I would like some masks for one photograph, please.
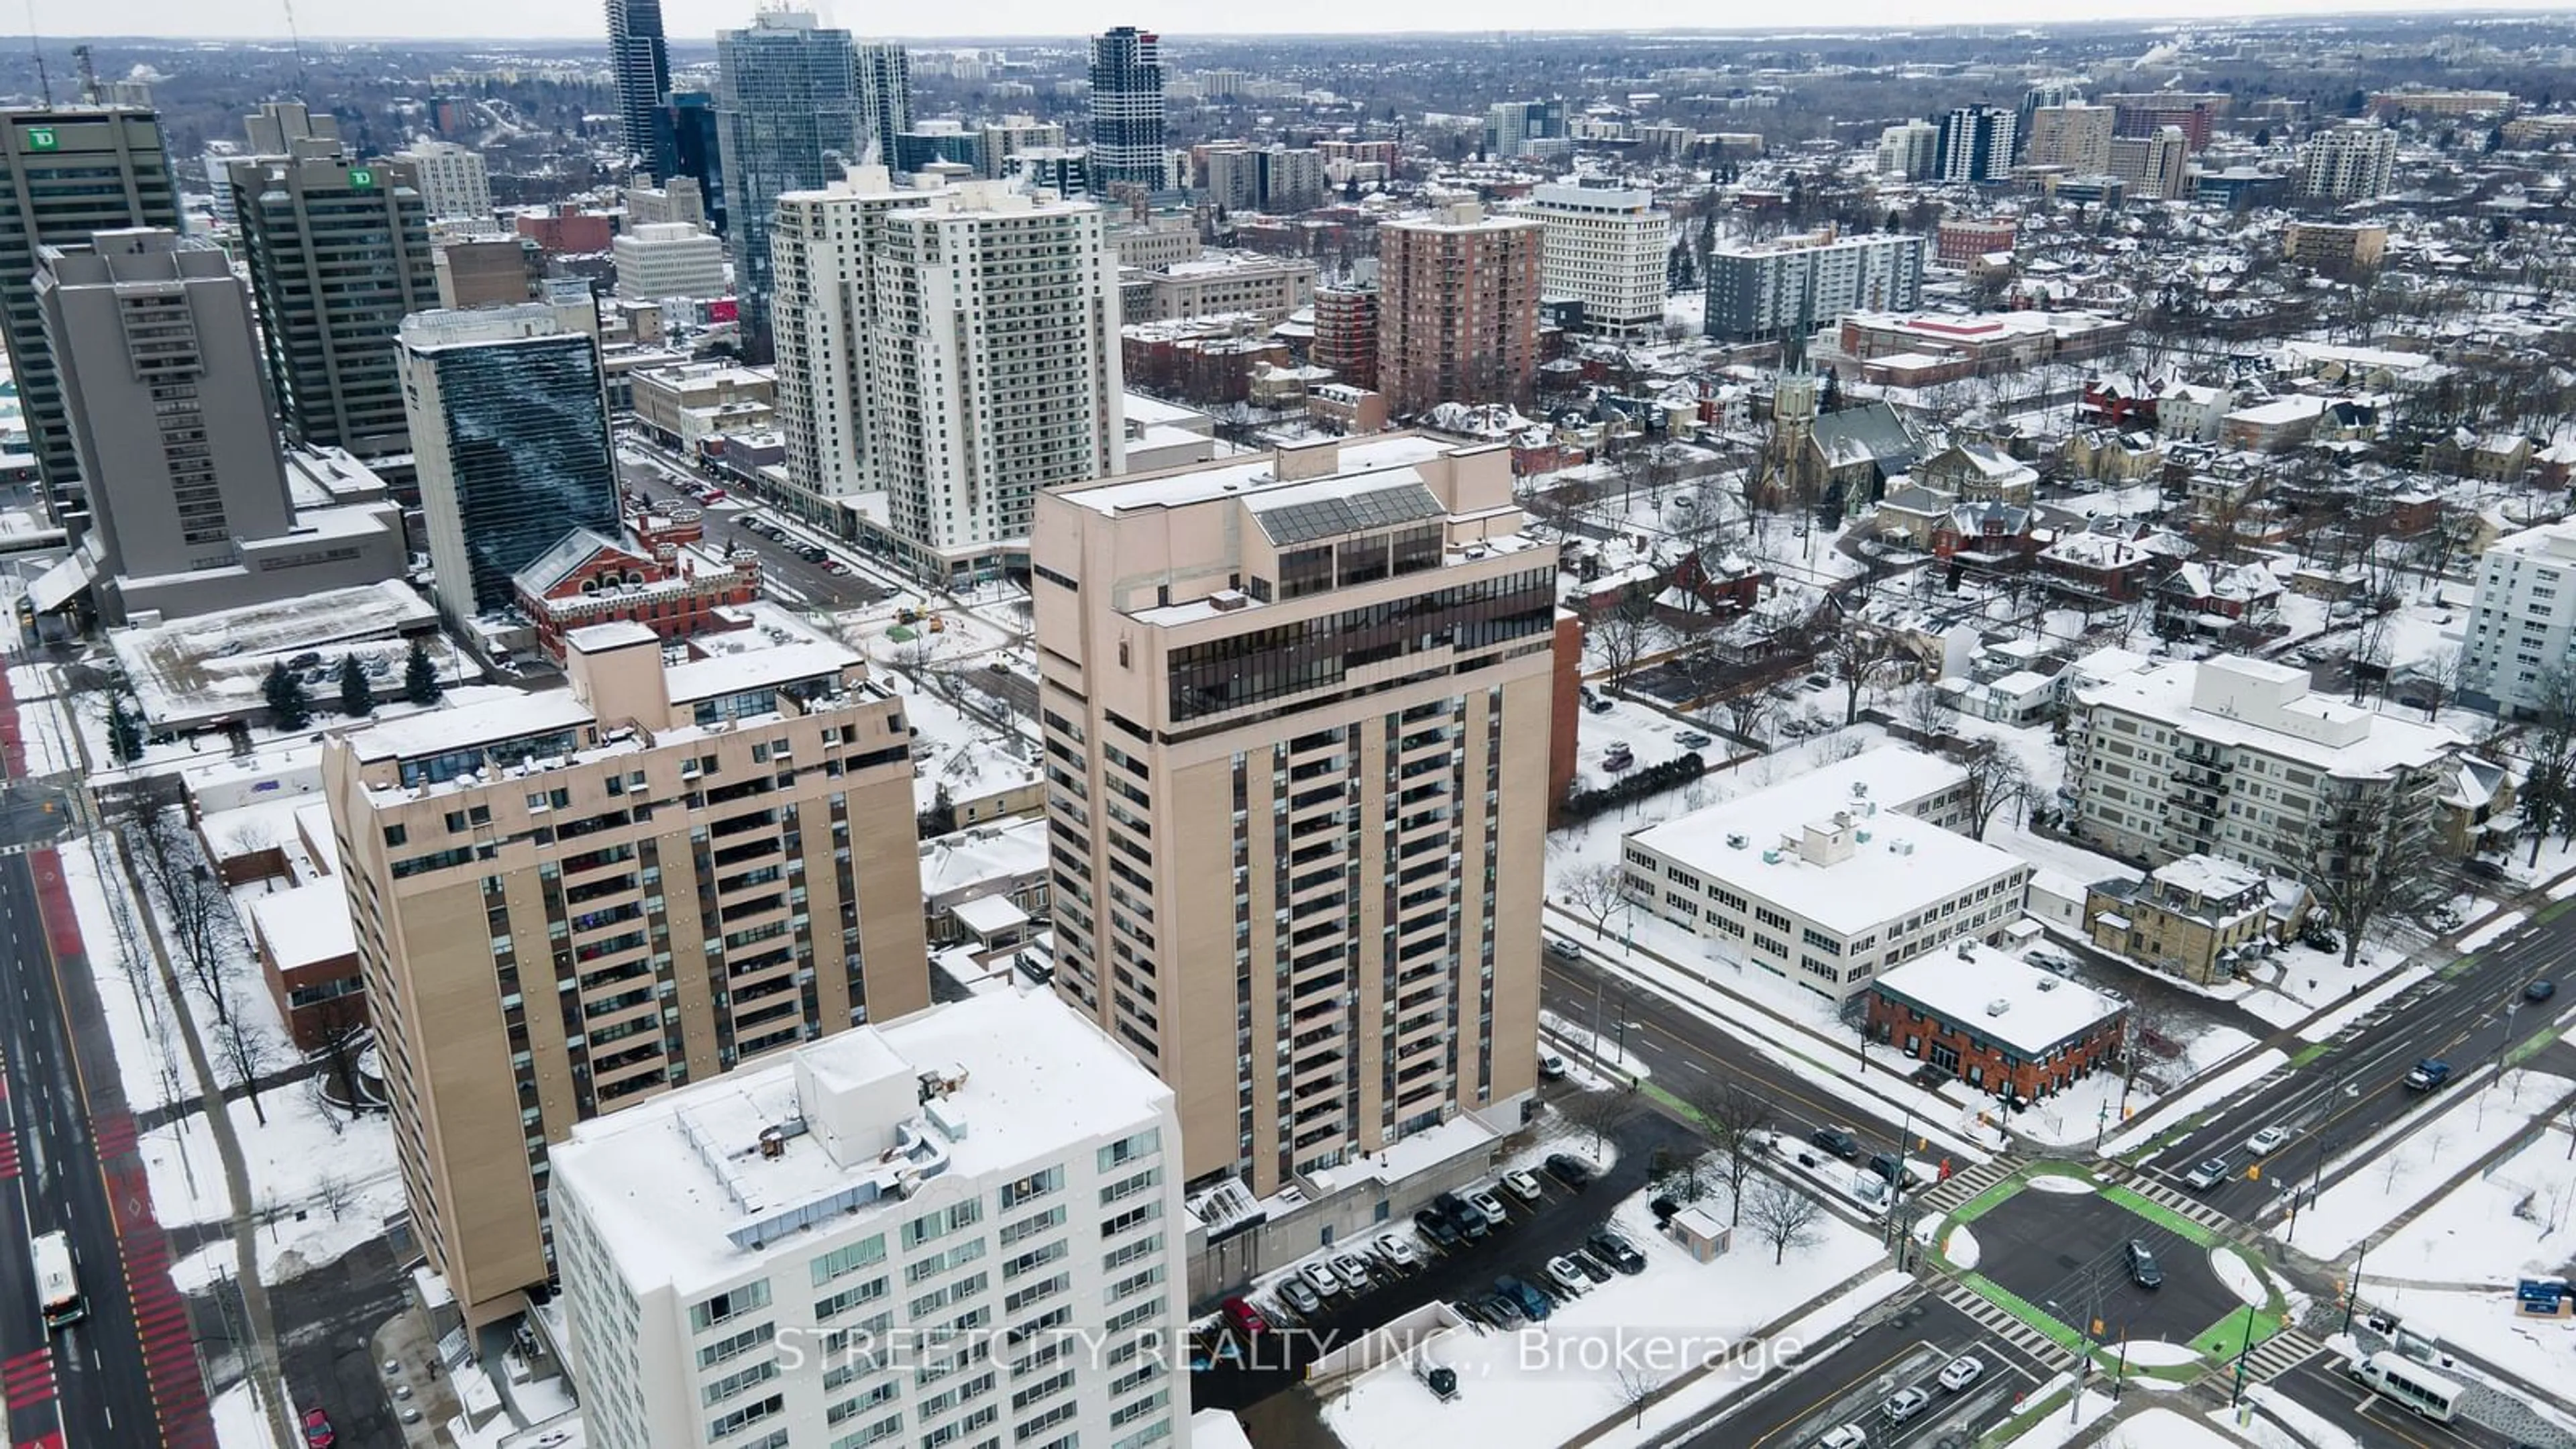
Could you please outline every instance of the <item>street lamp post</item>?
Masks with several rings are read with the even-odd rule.
[[[2366,1237],[2357,1253],[2352,1276],[2347,1285],[2341,1332],[2349,1333],[2361,1275],[2362,1265],[2366,1258],[2368,1243]]]

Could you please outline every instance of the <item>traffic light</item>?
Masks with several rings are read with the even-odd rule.
[[[2246,1175],[2247,1181],[2260,1181],[2262,1174],[2261,1163],[2249,1164]]]

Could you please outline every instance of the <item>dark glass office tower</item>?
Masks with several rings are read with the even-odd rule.
[[[512,577],[575,527],[615,537],[621,527],[598,349],[592,336],[567,326],[553,305],[532,303],[467,311],[429,311],[406,318],[401,325],[399,364],[411,418],[421,496],[441,612],[457,621],[512,602]]]
[[[605,0],[611,64],[618,94],[622,141],[627,153],[651,163],[656,157],[654,116],[669,87],[668,62],[660,0]]]
[[[688,176],[698,180],[710,225],[720,236],[728,232],[726,197],[717,112],[712,94],[701,91],[673,92],[655,112],[654,176],[666,185],[673,176]]]
[[[769,224],[777,195],[826,186],[861,159],[871,139],[863,134],[858,69],[849,31],[819,27],[811,12],[771,11],[760,14],[750,28],[719,32],[716,102],[743,347],[754,361],[767,361],[770,346],[769,303],[774,287],[769,251]]]
[[[1090,68],[1092,134],[1089,164],[1093,187],[1105,191],[1120,183],[1134,183],[1151,191],[1164,189],[1166,167],[1164,77],[1159,55],[1159,37],[1130,27],[1119,27],[1090,40]]]

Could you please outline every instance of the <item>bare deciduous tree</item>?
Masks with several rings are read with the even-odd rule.
[[[2434,857],[2435,836],[2429,793],[2420,787],[2422,770],[2401,767],[2388,781],[2337,782],[2338,792],[2326,802],[2327,815],[2311,835],[2313,853],[2308,882],[2328,920],[2343,934],[2343,965],[2349,970],[2356,961],[2365,932],[2391,914],[2407,915],[2434,904],[2442,889],[2422,867]]]
[[[1596,936],[1606,941],[1608,920],[1631,905],[1624,868],[1616,861],[1586,863],[1561,875],[1564,896],[1569,903],[1595,923]]]
[[[1816,1241],[1815,1225],[1824,1211],[1819,1200],[1788,1184],[1767,1178],[1749,1196],[1745,1214],[1754,1233],[1775,1249],[1775,1266],[1785,1261],[1785,1254],[1791,1247],[1804,1248]]]
[[[226,992],[227,998],[218,1009],[217,1047],[234,1085],[243,1088],[259,1124],[267,1124],[262,1098],[262,1077],[282,1064],[277,1044],[252,1019],[236,985]]]
[[[1893,650],[1885,636],[1854,621],[1846,621],[1846,625],[1831,636],[1826,646],[1824,659],[1830,676],[1842,686],[1846,697],[1845,726],[1856,723],[1859,701],[1863,690],[1877,682],[1880,672],[1892,656]]]
[[[1659,1387],[1659,1383],[1641,1370],[1622,1368],[1617,1373],[1614,1385],[1615,1394],[1622,1408],[1635,1410],[1634,1427],[1641,1429],[1643,1414],[1654,1398]]]
[[[323,1173],[314,1180],[315,1199],[330,1215],[334,1222],[339,1222],[354,1202],[356,1194],[355,1185],[350,1179],[335,1171]]]
[[[1603,663],[1607,687],[1620,688],[1638,664],[1647,644],[1651,622],[1649,605],[1643,599],[1627,598],[1605,609],[1594,611],[1588,626]]]
[[[1748,686],[1729,696],[1721,704],[1729,720],[1731,733],[1748,744],[1759,744],[1779,707],[1779,702],[1768,690]]]
[[[1981,841],[1995,813],[2006,805],[2026,797],[2032,785],[2029,769],[2018,754],[1989,739],[1963,761],[1963,803],[1971,838]]]
[[[1908,696],[1904,707],[1905,723],[1926,738],[1935,738],[1950,733],[1955,725],[1957,716],[1937,686],[1937,681],[1927,680]]]
[[[1731,1224],[1742,1224],[1746,1186],[1772,1140],[1771,1127],[1776,1117],[1769,1099],[1736,1081],[1702,1077],[1702,1085],[1683,1097],[1714,1148],[1716,1170],[1729,1189],[1732,1206]]]

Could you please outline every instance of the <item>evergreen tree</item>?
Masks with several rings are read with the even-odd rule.
[[[418,706],[436,705],[444,692],[435,666],[422,640],[415,638],[411,643],[405,664],[404,690],[407,701]]]
[[[946,785],[942,783],[936,788],[933,803],[917,816],[917,836],[927,839],[952,833],[958,828],[954,803]]]
[[[341,713],[351,718],[363,718],[371,715],[375,707],[370,681],[362,664],[354,654],[343,655],[337,677]]]
[[[263,684],[263,693],[275,726],[280,730],[291,731],[304,729],[311,721],[311,700],[300,676],[281,663],[274,664]]]
[[[2253,138],[2253,144],[2258,148],[2267,148],[2271,145],[2272,137],[2268,127],[2259,128]]]
[[[112,758],[120,764],[133,764],[144,750],[145,739],[142,722],[128,700],[121,694],[112,701],[107,721]]]

